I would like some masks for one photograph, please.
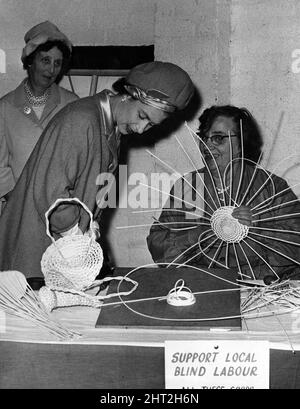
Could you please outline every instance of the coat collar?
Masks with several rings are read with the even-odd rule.
[[[106,171],[111,173],[115,173],[117,169],[120,143],[120,133],[116,131],[116,128],[114,124],[113,119],[109,97],[110,95],[114,95],[108,90],[104,90],[94,96],[99,113],[102,119],[100,122],[101,134],[106,141],[110,154],[110,158],[108,168]],[[101,206],[95,205],[94,214],[95,219],[97,219],[102,210]]]
[[[115,132],[115,127],[113,121],[113,117],[110,102],[110,95],[114,95],[108,90],[105,90],[96,95],[96,97],[99,98],[99,104],[100,108],[103,118],[104,119],[102,123],[103,127],[102,132],[106,134],[108,136]]]
[[[110,95],[114,94],[108,90],[105,90],[95,96],[98,98],[98,105],[100,109],[103,119],[101,122],[101,127],[102,127],[101,131],[105,134],[109,147],[113,155],[113,159],[117,166],[117,159],[120,142],[120,135],[117,131],[113,121],[113,117],[110,102]]]

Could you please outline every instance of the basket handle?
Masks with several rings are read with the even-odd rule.
[[[50,226],[49,217],[48,217],[51,211],[61,203],[66,202],[76,202],[80,204],[89,215],[90,217],[90,229],[92,232],[93,222],[93,215],[89,208],[82,202],[77,198],[75,197],[73,198],[58,198],[49,208],[45,213],[46,225],[46,233],[53,243],[55,243],[55,241],[53,237],[50,232]]]

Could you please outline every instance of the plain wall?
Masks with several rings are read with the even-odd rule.
[[[246,106],[253,114],[262,128],[265,143],[262,164],[279,175],[285,177],[291,185],[299,182],[300,178],[300,132],[299,109],[300,75],[299,65],[300,31],[300,2],[296,0],[234,0],[232,4],[231,19],[231,40],[230,44],[231,66],[231,100],[233,104]],[[293,189],[300,195],[300,185]]]

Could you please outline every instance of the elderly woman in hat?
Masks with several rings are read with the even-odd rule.
[[[261,137],[257,125],[252,115],[244,108],[227,105],[207,108],[199,118],[200,124],[198,135],[200,153],[205,166],[201,169],[195,170],[176,181],[170,193],[170,197],[159,218],[151,227],[147,240],[148,246],[154,261],[166,265],[174,263],[219,268],[236,268],[243,277],[264,279],[268,282],[279,277],[300,276],[300,201],[282,178],[263,170],[257,162],[260,155]]]
[[[133,68],[126,77],[126,93],[118,94],[105,90],[91,97],[81,99],[70,104],[61,110],[52,120],[41,136],[21,175],[8,201],[0,218],[0,270],[19,270],[27,276],[42,276],[40,262],[44,251],[52,243],[46,234],[45,213],[58,198],[78,198],[90,209],[95,220],[99,221],[102,211],[103,196],[107,193],[107,186],[101,185],[101,175],[113,174],[117,171],[120,136],[134,133],[141,134],[159,124],[171,115],[186,107],[194,92],[194,87],[188,74],[178,66],[168,62],[149,62]],[[79,234],[86,233],[89,227],[89,217],[77,204],[57,206],[50,218],[51,231],[57,237],[68,234]]]
[[[67,37],[51,22],[46,21],[31,28],[24,37],[25,43],[21,58],[24,68],[27,72],[27,76],[15,90],[2,97],[0,101],[0,199],[3,203],[13,188],[40,135],[50,120],[62,107],[78,98],[75,94],[57,85],[66,70],[71,54],[71,44]]]

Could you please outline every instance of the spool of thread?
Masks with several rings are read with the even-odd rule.
[[[188,306],[193,305],[196,301],[194,294],[191,291],[188,287],[184,286],[184,281],[183,279],[179,279],[175,284],[175,285],[169,292],[167,296],[167,302],[169,305],[182,307],[183,306]]]

